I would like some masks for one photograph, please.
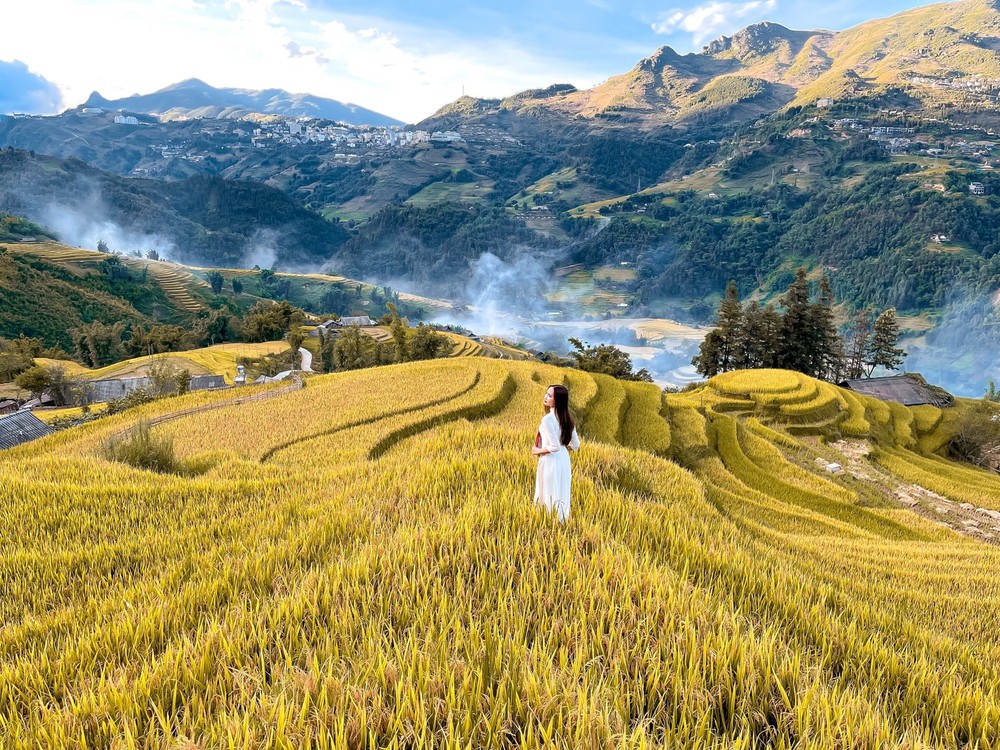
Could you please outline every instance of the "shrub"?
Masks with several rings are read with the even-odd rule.
[[[177,459],[175,455],[172,437],[164,435],[154,435],[149,420],[143,420],[122,435],[112,437],[104,444],[103,453],[105,458],[127,464],[136,468],[145,469],[163,473],[184,473],[185,468],[183,463]]]
[[[1000,457],[1000,413],[990,401],[980,401],[965,412],[955,426],[955,434],[949,445],[949,453],[956,458],[983,468],[992,469]]]

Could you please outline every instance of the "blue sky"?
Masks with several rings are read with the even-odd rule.
[[[461,94],[498,98],[524,89],[564,82],[587,88],[626,70],[664,44],[682,52],[699,51],[707,41],[765,19],[798,29],[841,29],[929,2],[891,0],[875,5],[857,0],[816,3],[803,0],[579,0],[509,0],[476,4],[433,0],[369,0],[363,3],[332,0],[36,0],[14,3],[4,10],[5,25],[19,33],[4,35],[0,51],[0,110],[47,113],[82,102],[93,89],[110,98],[152,91],[186,78],[198,77],[215,86],[254,88],[278,87],[351,102],[414,123]]]

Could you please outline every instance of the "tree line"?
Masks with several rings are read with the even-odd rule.
[[[717,324],[707,335],[692,362],[698,372],[707,377],[735,369],[776,368],[789,369],[832,382],[869,377],[880,367],[894,371],[908,354],[898,346],[899,327],[895,308],[889,308],[876,317],[868,310],[858,310],[846,334],[839,333],[833,309],[834,296],[828,279],[825,275],[820,279],[818,299],[813,302],[805,270],[800,268],[784,296],[780,298],[781,312],[771,304],[763,305],[756,301],[741,304],[735,281],[730,281],[717,313]]]

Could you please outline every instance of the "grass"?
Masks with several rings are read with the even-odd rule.
[[[847,422],[869,422],[878,463],[896,481],[937,481],[957,497],[999,496],[995,477],[903,448],[904,442],[950,429],[952,412],[904,411],[786,373],[724,378],[696,392],[664,396],[653,386],[526,362],[467,356],[310,378],[305,388],[248,404],[201,392],[158,402],[0,453],[0,619],[0,745],[7,747],[732,747],[997,747],[1000,638],[996,633],[1000,552],[897,509],[860,507],[855,482],[811,470],[814,440],[793,435],[774,419],[785,395],[815,422],[831,407]],[[546,384],[566,382],[585,443],[573,457],[572,511],[568,524],[559,525],[530,502],[535,463],[530,451]],[[106,457],[108,440],[142,432],[144,421],[206,405],[218,406],[146,429],[146,439],[172,445],[175,460],[204,471],[166,474]],[[718,409],[738,404],[747,415]]]
[[[173,446],[173,440],[158,433],[153,434],[149,421],[140,421],[137,425],[122,434],[110,437],[103,447],[103,456],[109,460],[127,464],[135,468],[148,470],[160,473],[181,473],[184,467],[176,458]]]
[[[493,182],[489,180],[483,180],[478,182],[462,183],[434,182],[407,199],[406,203],[412,205],[423,208],[442,202],[454,202],[470,204],[474,203],[479,204],[492,192]]]

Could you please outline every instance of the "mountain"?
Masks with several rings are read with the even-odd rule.
[[[295,94],[279,89],[256,90],[229,88],[215,88],[195,77],[167,87],[151,94],[133,96],[115,100],[106,99],[95,91],[79,108],[100,108],[155,115],[167,119],[198,118],[238,118],[253,114],[314,117],[359,125],[402,126],[404,122],[356,105],[306,94]]]
[[[962,110],[996,106],[996,91],[1000,77],[1000,16],[998,0],[965,0],[916,8],[885,19],[874,20],[840,32],[790,30],[776,23],[762,22],[711,42],[701,52],[682,55],[664,46],[626,72],[588,90],[559,87],[530,91],[502,100],[472,100],[467,97],[443,107],[419,127],[457,127],[463,120],[504,122],[511,114],[533,119],[562,119],[596,121],[648,128],[756,118],[792,105],[809,105],[822,98],[862,98],[927,110],[949,102]]]

